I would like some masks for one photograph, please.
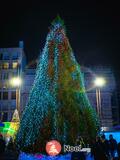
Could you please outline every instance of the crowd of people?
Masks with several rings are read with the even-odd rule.
[[[120,160],[120,141],[118,144],[117,142],[114,138],[112,134],[109,135],[109,140],[107,140],[104,134],[101,136],[97,136],[95,140],[92,142],[91,147],[91,157],[94,157],[94,160]]]
[[[73,152],[71,158],[71,160],[89,160],[87,159],[92,160],[120,160],[120,141],[118,144],[117,142],[114,138],[112,134],[109,135],[109,139],[106,139],[105,135],[103,134],[99,136],[96,136],[96,138],[91,140],[91,143],[88,145],[85,144],[81,136],[78,137],[76,141],[76,145],[81,145],[81,149],[83,148],[90,148],[91,152],[87,153],[86,152],[85,150],[83,153],[82,149],[81,152]]]
[[[90,146],[91,150],[91,158],[93,158],[95,160],[120,160],[120,141],[118,144],[117,142],[114,138],[112,134],[109,135],[109,140],[107,140],[104,134],[100,136],[96,136],[96,139],[92,141]],[[0,133],[0,160],[7,160],[7,158],[4,157],[7,155],[8,155],[8,158],[10,160],[13,154],[14,159],[16,160],[18,155],[17,154],[16,148],[14,143],[12,139],[12,137],[7,144],[3,136]],[[75,154],[72,154],[72,160],[76,157],[79,158],[77,157],[81,158],[78,160],[84,160],[86,159],[84,154],[80,153],[79,152],[79,156],[77,153],[73,153]],[[76,144],[81,144],[81,146],[85,147],[85,145],[82,139],[80,137],[78,140],[77,138]],[[13,160],[13,157],[12,159]]]

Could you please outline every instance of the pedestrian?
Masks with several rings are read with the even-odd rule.
[[[4,153],[5,149],[6,146],[5,141],[3,138],[2,134],[0,134],[0,155],[2,155]]]
[[[96,138],[95,143],[94,141],[91,147],[91,157],[94,157],[94,160],[108,160],[108,157],[107,157],[105,152],[103,148],[100,136],[96,136]]]
[[[119,160],[120,160],[120,141],[117,145],[117,151]]]
[[[86,156],[84,152],[72,152],[71,156],[71,160],[86,160]]]
[[[12,150],[13,152],[14,148],[14,145],[12,137],[11,136],[7,146],[7,150]]]
[[[109,159],[110,159],[109,148],[109,142],[106,138],[104,134],[101,136],[101,141],[103,149],[105,153],[108,158]]]
[[[115,153],[117,150],[117,141],[114,139],[112,134],[110,134],[109,137],[109,150],[111,158],[114,159],[115,157]]]
[[[16,160],[18,159],[18,154],[19,154],[16,149],[15,144],[15,142],[14,142],[12,137],[10,137],[9,141],[6,147],[6,149],[5,156],[7,157],[11,157],[11,159]]]

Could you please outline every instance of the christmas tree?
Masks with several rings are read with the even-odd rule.
[[[96,114],[94,110],[90,105],[89,101],[86,94],[80,67],[77,62],[75,58],[71,47],[68,39],[66,35],[66,31],[63,20],[58,16],[52,23],[49,29],[49,32],[47,36],[45,46],[39,59],[39,62],[37,67],[35,79],[31,90],[29,95],[29,99],[22,116],[19,131],[17,135],[17,143],[19,147],[22,151],[31,152],[44,152],[46,143],[50,140],[54,139],[59,141],[62,145],[65,144],[73,145],[76,143],[76,139],[80,134],[85,140],[89,140],[95,136],[97,132],[98,126],[98,122]]]
[[[19,114],[17,109],[16,108],[13,114],[11,122],[20,122]]]

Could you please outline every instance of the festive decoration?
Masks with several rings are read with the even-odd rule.
[[[15,135],[19,127],[19,122],[3,122],[4,126],[2,127],[0,127],[0,133],[1,133],[5,136],[10,136],[14,138]]]
[[[35,153],[40,152],[44,153],[45,149],[46,143],[52,139],[57,140],[62,144],[60,145],[66,144],[73,145],[76,143],[76,139],[79,135],[82,136],[85,141],[88,141],[96,135],[98,127],[99,126],[96,114],[93,108],[90,106],[89,101],[85,92],[82,75],[80,69],[80,67],[76,61],[73,52],[66,35],[65,27],[62,20],[58,16],[52,23],[50,30],[47,36],[46,43],[41,55],[37,68],[35,79],[32,88],[30,92],[28,103],[23,113],[22,117],[19,131],[17,135],[17,145],[22,151]]]
[[[34,154],[36,155],[31,154],[27,154],[22,152],[20,155],[18,160],[70,160],[71,158],[71,154],[62,155],[54,156],[47,156],[39,154]],[[93,157],[92,159],[91,154],[87,154],[86,156],[86,160],[93,160]]]
[[[9,137],[10,136],[14,138],[15,138],[15,136],[18,130],[19,126],[20,118],[19,120],[19,115],[17,109],[16,109],[13,114],[12,121],[10,122],[3,122],[0,128],[0,133],[1,133],[7,137],[8,136]]]
[[[12,122],[11,121],[10,126],[8,131],[7,134],[13,137],[14,139],[19,128],[19,122]],[[13,132],[12,135],[9,131],[10,130],[14,131]]]
[[[4,123],[0,123],[0,127],[4,127]]]
[[[18,160],[70,160],[71,158],[71,154],[56,156],[52,156],[38,155],[37,154],[35,155],[31,154],[21,153]],[[86,159],[89,160],[91,159]]]
[[[17,109],[16,108],[13,114],[12,121],[13,122],[20,122],[19,114]]]

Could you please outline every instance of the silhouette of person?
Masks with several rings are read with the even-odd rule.
[[[120,141],[117,145],[117,150],[119,160],[120,158]]]
[[[0,155],[2,155],[4,153],[6,145],[5,142],[5,140],[4,140],[2,135],[0,133]]]
[[[101,142],[103,149],[103,150],[108,158],[110,158],[109,149],[109,141],[106,139],[104,133],[101,137]]]
[[[109,137],[109,149],[111,158],[115,159],[113,158],[115,158],[115,153],[117,149],[117,141],[114,139],[112,134],[110,134]]]
[[[91,147],[91,157],[94,157],[94,160],[108,160],[108,157],[107,157],[103,148],[101,140],[99,136],[96,136],[96,139],[93,143]]]

